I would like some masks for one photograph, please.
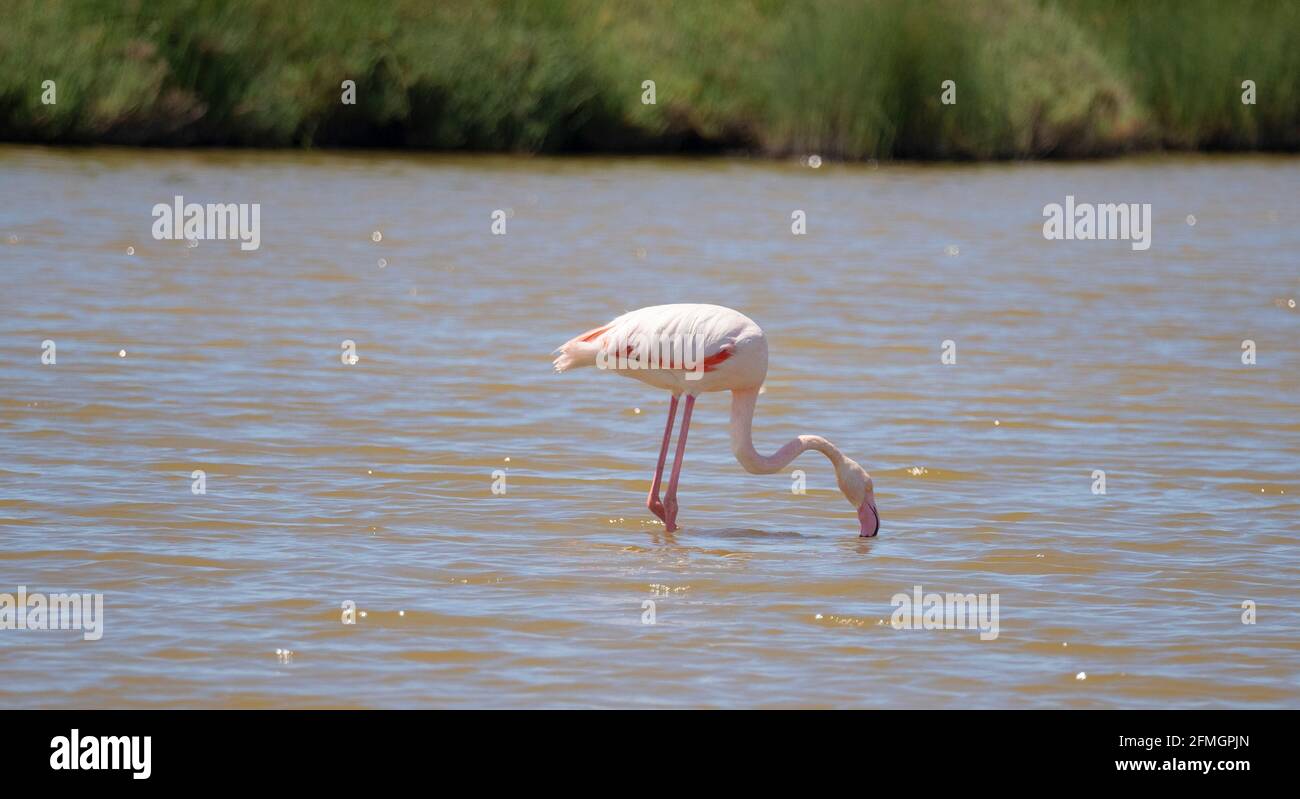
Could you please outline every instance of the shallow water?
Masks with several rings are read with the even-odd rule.
[[[855,166],[717,160],[456,158],[417,155],[70,150],[0,147],[0,590],[103,592],[104,638],[89,642],[73,631],[0,630],[0,706],[690,706],[1173,707],[1300,706],[1300,557],[1297,553],[1300,363],[1298,158],[1167,158],[1059,165]],[[807,494],[793,494],[791,475],[749,476],[729,455],[726,395],[705,395],[696,409],[680,494],[682,531],[669,535],[643,507],[668,398],[634,381],[590,370],[551,374],[551,349],[628,308],[675,301],[716,302],[742,310],[766,328],[772,362],[754,426],[757,449],[768,453],[797,433],[824,434],[873,473],[883,524],[879,539],[864,540],[824,458],[804,454]],[[261,202],[261,247],[152,240],[150,208],[179,194],[194,202]],[[1086,202],[1151,202],[1152,248],[1134,253],[1126,242],[1044,241],[1041,209],[1071,194]],[[922,590],[999,595],[999,637],[983,642],[975,630],[893,630],[891,597]],[[790,235],[791,210],[808,212],[808,236]],[[490,235],[492,210],[508,211],[507,236]],[[352,626],[340,623],[345,600],[367,613]],[[1242,365],[1242,340],[1257,342],[1258,363]],[[957,364],[939,363],[943,340],[957,343]],[[356,341],[358,363],[341,363],[341,341]],[[57,364],[41,364],[43,340],[56,341]],[[206,471],[206,495],[191,493],[194,469]],[[1257,624],[1241,623],[1245,600],[1257,602]],[[1106,495],[1092,493],[1096,469],[1106,471]],[[506,494],[492,494],[495,470],[505,473]],[[644,601],[655,602],[655,625],[643,624]]]

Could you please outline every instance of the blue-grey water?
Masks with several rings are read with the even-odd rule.
[[[571,706],[1300,707],[1299,525],[1300,379],[1299,158],[1208,157],[982,166],[822,165],[725,160],[456,158],[420,155],[3,149],[0,166],[0,591],[103,593],[102,639],[67,630],[0,629],[0,707]],[[669,398],[637,382],[594,370],[552,374],[551,350],[627,309],[674,301],[734,306],[765,327],[772,360],[754,426],[757,449],[769,453],[797,433],[823,434],[872,472],[883,522],[879,538],[864,541],[824,459],[809,452],[782,474],[751,476],[729,454],[726,396],[705,395],[695,410],[680,492],[682,530],[669,535],[644,506]],[[235,241],[155,241],[151,208],[178,195],[191,202],[260,203],[261,248],[242,252]],[[1151,249],[1134,252],[1126,241],[1045,241],[1042,209],[1070,195],[1080,202],[1152,204]],[[923,592],[998,595],[997,639],[970,629],[894,630],[892,596]],[[806,212],[807,235],[791,234],[793,211]],[[793,493],[793,468],[806,473],[807,493]],[[504,211],[506,235],[492,235],[493,211]],[[343,603],[356,603],[356,624],[343,624]]]

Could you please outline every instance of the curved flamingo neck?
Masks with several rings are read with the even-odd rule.
[[[800,435],[785,444],[772,455],[764,456],[755,450],[752,439],[752,422],[758,396],[758,389],[737,389],[732,392],[730,431],[733,452],[738,461],[746,471],[755,474],[771,474],[779,471],[807,450],[816,450],[826,456],[838,472],[846,458],[834,445],[822,437],[813,435]]]

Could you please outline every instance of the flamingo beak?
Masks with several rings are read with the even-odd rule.
[[[860,522],[861,529],[859,537],[867,538],[876,536],[879,530],[880,524],[879,515],[874,503],[869,500],[865,500],[858,510],[858,515]]]

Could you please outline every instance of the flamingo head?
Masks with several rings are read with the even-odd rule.
[[[846,457],[843,464],[836,469],[838,486],[849,501],[857,509],[860,526],[860,537],[873,537],[878,534],[880,523],[874,495],[874,486],[870,476],[858,463]]]

